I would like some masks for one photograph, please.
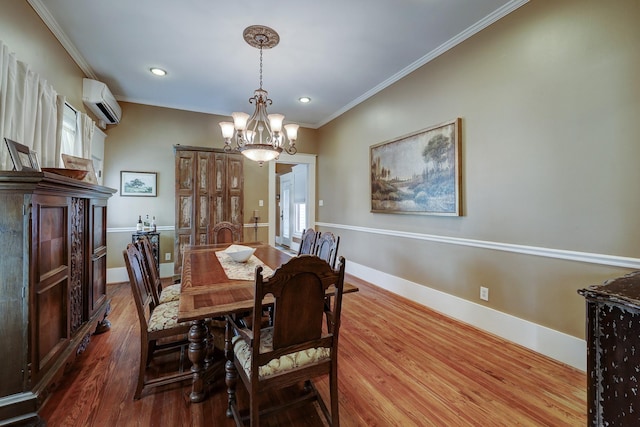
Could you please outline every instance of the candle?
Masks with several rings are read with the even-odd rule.
[[[258,210],[254,210],[254,215],[253,213],[254,218],[258,218],[259,216],[259,212]]]

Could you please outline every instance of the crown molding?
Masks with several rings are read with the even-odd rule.
[[[43,0],[27,0],[28,2],[45,24],[58,40],[74,61],[84,73],[87,78],[97,79],[97,77],[93,70],[77,48],[75,46],[61,28],[42,1]]]
[[[529,0],[512,0],[486,17],[466,29],[398,72],[352,101],[323,120],[314,127],[318,128],[328,123],[384,89],[405,77],[422,66],[466,40],[523,5],[529,2]]]

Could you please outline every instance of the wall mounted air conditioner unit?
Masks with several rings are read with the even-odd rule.
[[[95,114],[97,118],[108,124],[116,124],[120,122],[122,113],[121,108],[109,89],[104,83],[95,80],[83,78],[83,103]]]

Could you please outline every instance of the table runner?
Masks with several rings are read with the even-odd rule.
[[[242,280],[255,281],[255,270],[258,265],[262,265],[263,269],[263,277],[268,277],[273,274],[273,270],[253,254],[245,263],[235,262],[223,251],[216,251],[215,253],[228,278],[232,280]]]

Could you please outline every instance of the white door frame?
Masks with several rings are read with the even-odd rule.
[[[279,176],[280,192],[279,206],[277,206],[277,210],[280,215],[280,225],[279,229],[280,244],[287,247],[291,248],[293,240],[293,226],[295,222],[292,214],[294,186],[294,176],[293,171]],[[276,236],[276,241],[278,241],[278,236]]]
[[[280,160],[269,162],[268,181],[268,191],[269,195],[268,202],[269,229],[268,234],[268,244],[275,247],[276,201],[276,163],[293,164],[308,164],[308,180],[307,184],[308,206],[308,216],[309,226],[315,228],[316,214],[316,167],[317,155],[313,154],[303,154],[289,155],[284,152],[280,155]]]

